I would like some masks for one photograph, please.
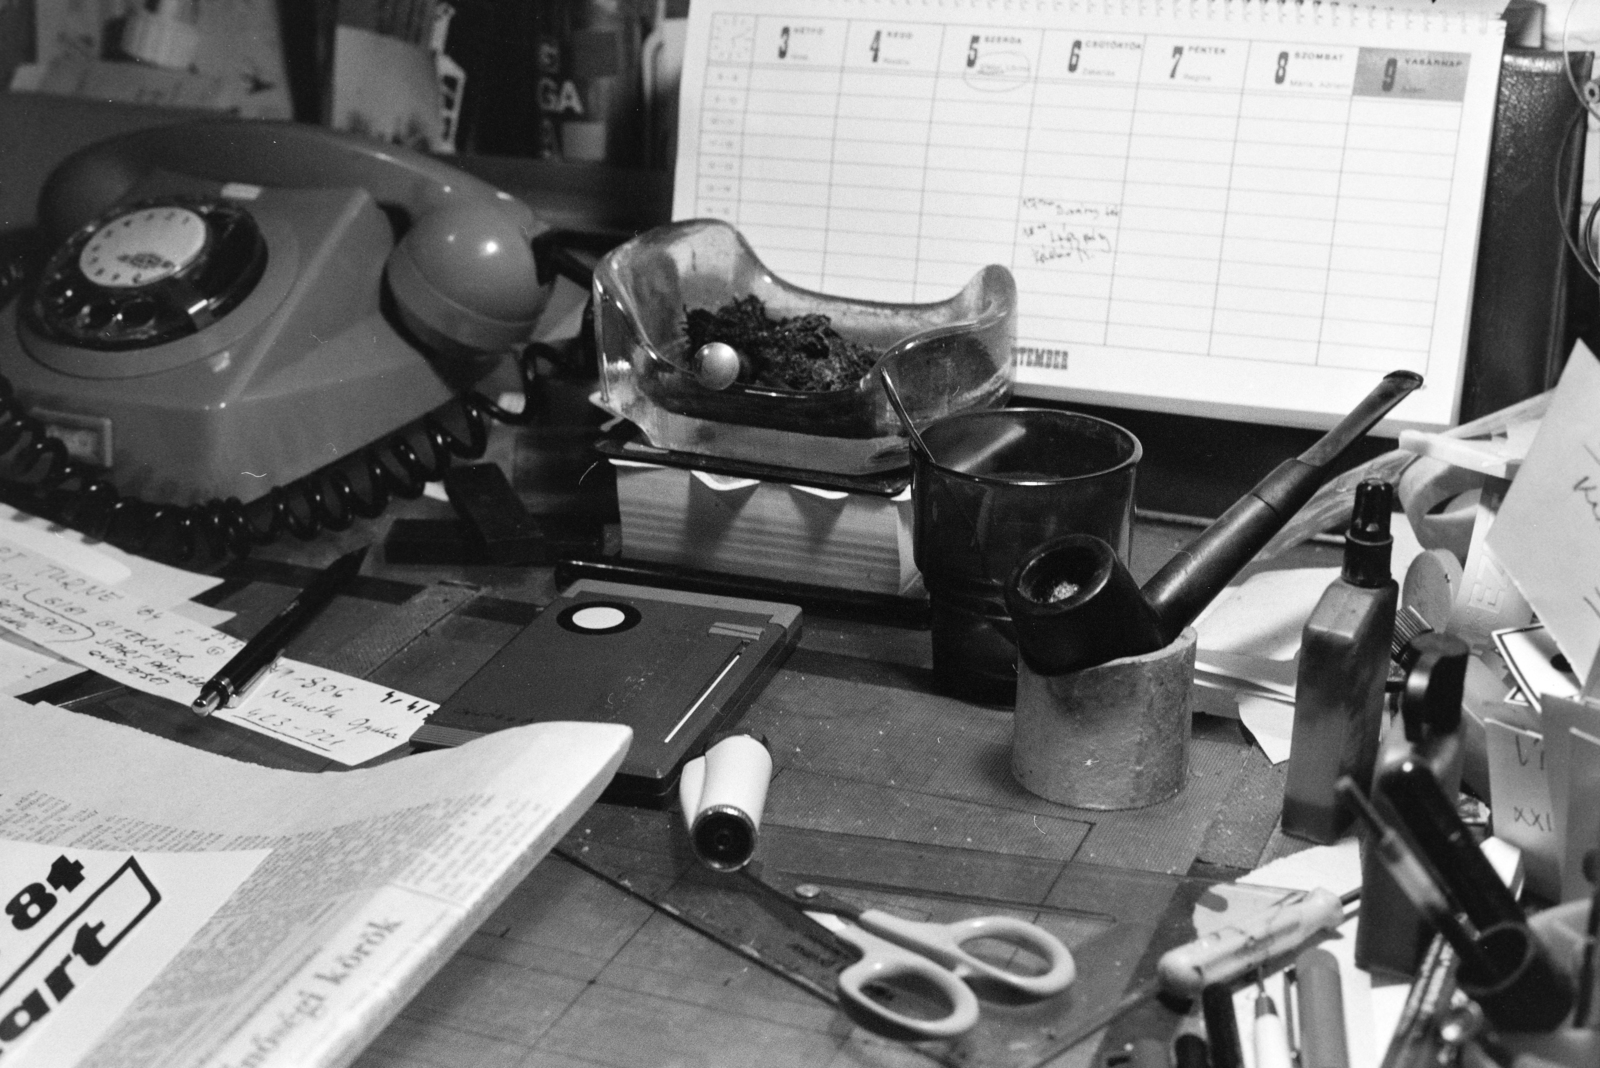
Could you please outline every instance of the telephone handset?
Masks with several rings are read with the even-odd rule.
[[[284,188],[362,187],[379,205],[402,212],[409,228],[388,258],[385,272],[401,314],[431,342],[470,350],[503,351],[529,334],[547,295],[536,283],[530,242],[544,228],[525,204],[466,173],[414,152],[339,135],[318,127],[285,123],[215,121],[157,128],[128,135],[84,149],[56,168],[40,198],[40,222],[45,238],[68,245],[89,222],[101,221],[85,238],[106,240],[133,230],[153,243],[145,254],[164,259],[172,274],[192,274],[199,247],[196,218],[185,213],[181,230],[166,215],[128,214],[102,219],[154,175],[170,172],[206,179],[222,188],[213,205],[226,206],[230,191],[249,186]],[[162,257],[164,251],[176,252],[182,259]],[[114,286],[133,287],[126,277]],[[90,280],[105,285],[105,275]]]
[[[118,493],[207,510],[214,526],[223,501],[253,502],[273,486],[304,478],[450,403],[505,354],[527,341],[546,300],[529,243],[546,229],[524,203],[461,171],[410,151],[297,124],[214,120],[144,130],[88,147],[65,160],[48,178],[39,202],[40,234],[55,248],[30,291],[6,308],[0,321],[0,370],[16,387],[12,405],[101,467]],[[416,452],[469,449],[435,426],[394,455],[359,458],[332,492],[350,497],[350,484],[379,480],[375,464],[407,484],[431,461]],[[0,453],[28,433],[13,420],[0,420]]]

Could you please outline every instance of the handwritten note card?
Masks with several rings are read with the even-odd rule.
[[[122,684],[184,703],[194,700],[202,685],[244,644],[237,639],[136,600],[117,589],[17,545],[0,543],[0,627]],[[436,705],[347,675],[283,659],[239,707],[217,711],[216,716],[348,765],[360,764],[405,742]]]
[[[1600,737],[1573,726],[1568,733],[1569,755],[1568,797],[1566,807],[1570,817],[1566,831],[1561,900],[1566,901],[1589,899],[1594,888],[1585,873],[1585,859],[1588,854],[1600,848],[1600,807],[1592,803],[1594,798],[1600,795]]]
[[[1600,409],[1600,362],[1581,341],[1575,347],[1524,464],[1506,496],[1487,543],[1555,639],[1579,679],[1586,679],[1600,642],[1600,423],[1594,416]]]
[[[1546,749],[1542,735],[1490,719],[1485,724],[1490,787],[1495,804],[1494,835],[1518,847],[1523,853],[1528,886],[1544,897],[1557,899],[1561,880],[1561,839],[1557,830],[1546,766]]]
[[[1551,802],[1562,848],[1569,851],[1575,843],[1574,834],[1588,843],[1578,854],[1579,866],[1570,870],[1564,867],[1562,899],[1576,893],[1587,895],[1588,883],[1581,870],[1582,851],[1600,845],[1600,838],[1584,838],[1585,831],[1575,829],[1579,824],[1597,817],[1586,811],[1597,807],[1583,800],[1586,796],[1579,787],[1581,777],[1575,769],[1582,747],[1577,740],[1580,735],[1600,736],[1600,708],[1578,699],[1569,699],[1547,694],[1543,702],[1541,725],[1548,743],[1546,766]],[[1571,804],[1576,797],[1580,802],[1574,811]]]

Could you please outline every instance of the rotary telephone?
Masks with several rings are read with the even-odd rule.
[[[0,412],[0,456],[7,457],[12,498],[19,486],[63,521],[121,544],[166,540],[171,556],[242,548],[288,529],[303,536],[381,511],[391,494],[413,495],[456,456],[482,454],[485,415],[510,416],[470,389],[500,358],[526,343],[548,296],[530,244],[548,230],[525,204],[473,177],[417,153],[299,124],[211,120],[140,131],[87,147],[55,168],[40,194],[38,229],[52,251],[26,290],[0,313]]]

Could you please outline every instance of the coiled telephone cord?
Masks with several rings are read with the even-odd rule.
[[[518,354],[524,401],[522,412],[512,412],[477,392],[468,392],[368,446],[245,503],[233,497],[184,506],[153,503],[120,493],[99,469],[71,457],[63,443],[22,407],[9,380],[0,374],[0,498],[13,505],[136,554],[177,563],[192,563],[243,555],[288,533],[307,541],[321,532],[348,529],[357,518],[377,518],[395,498],[414,499],[422,494],[425,483],[441,478],[454,460],[474,460],[485,454],[489,419],[524,426],[536,417],[537,357],[554,354],[552,347],[535,342]]]
[[[246,556],[253,548],[274,542],[287,533],[307,541],[321,532],[346,530],[357,518],[376,519],[395,498],[416,499],[427,482],[440,479],[454,460],[478,460],[486,451],[489,419],[512,425],[529,425],[537,416],[541,359],[562,373],[593,364],[593,300],[586,302],[580,334],[586,351],[575,355],[541,342],[530,343],[516,355],[524,404],[516,413],[472,390],[354,453],[273,489],[248,503],[230,497],[193,505],[158,504],[122,494],[97,467],[77,460],[18,401],[11,382],[0,373],[0,500],[138,555],[185,565]],[[593,270],[570,249],[604,254],[630,235],[552,229],[533,241],[541,285],[561,274],[589,291]],[[0,257],[0,307],[26,286],[37,254],[23,247]]]

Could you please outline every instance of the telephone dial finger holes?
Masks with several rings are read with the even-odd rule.
[[[261,279],[267,254],[264,238],[247,212],[222,200],[175,198],[120,207],[80,228],[48,261],[29,314],[40,331],[64,343],[105,351],[148,347],[197,333],[239,305]]]

